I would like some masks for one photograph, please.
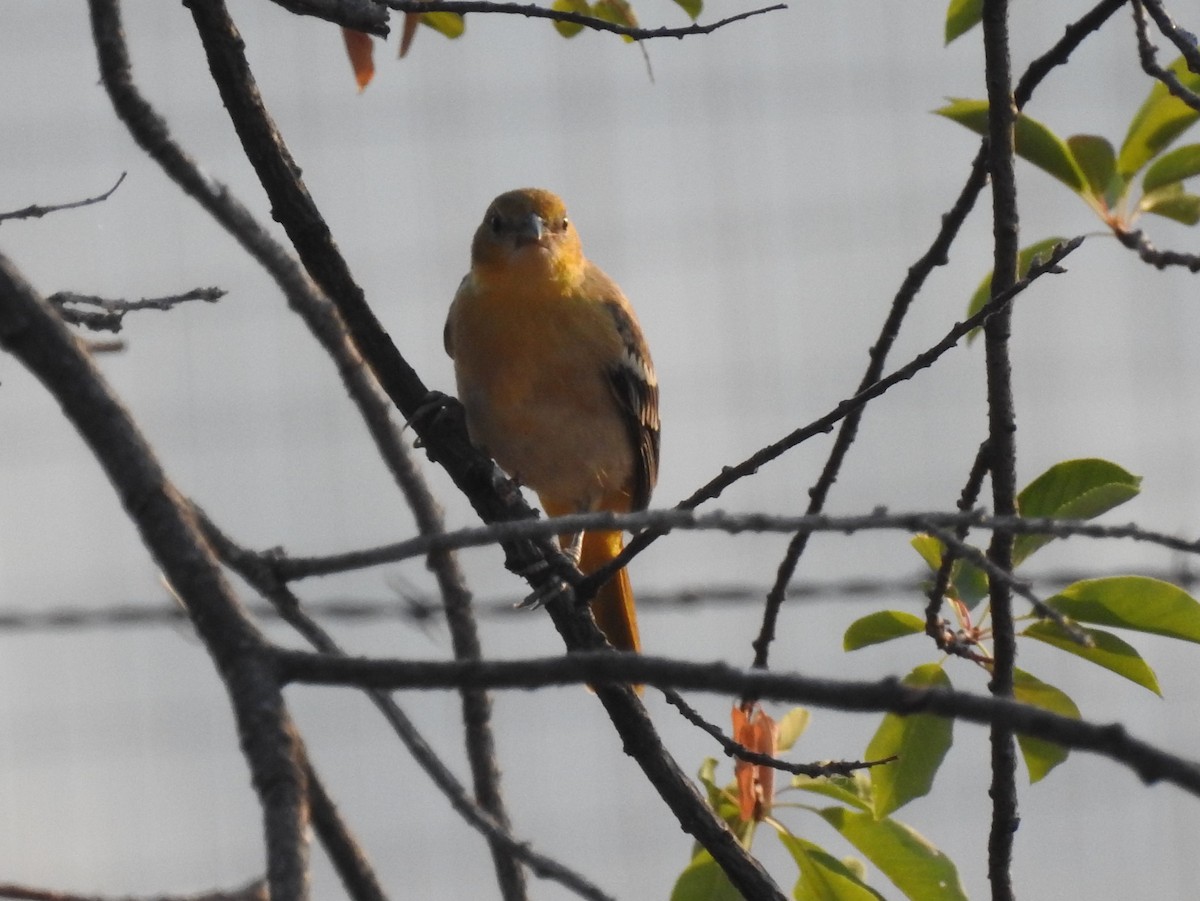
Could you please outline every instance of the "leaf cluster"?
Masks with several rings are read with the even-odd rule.
[[[774,803],[773,812],[792,809],[815,815],[824,825],[831,827],[863,857],[840,858],[812,840],[797,835],[774,815],[763,818],[798,867],[792,895],[798,901],[867,901],[885,897],[868,884],[867,864],[877,868],[906,898],[915,901],[964,901],[967,897],[953,862],[913,828],[890,815],[910,799],[928,793],[937,766],[951,745],[950,722],[931,715],[911,717],[886,716],[865,752],[874,760],[897,755],[898,760],[847,776],[824,777],[795,776],[779,796],[815,795],[837,803],[825,806],[793,800]],[[689,863],[675,884],[670,901],[741,901],[742,897],[707,851],[696,844]],[[740,815],[735,783],[721,787],[716,780],[717,760],[709,758],[702,766],[698,777],[711,803],[747,849],[751,847],[759,823]],[[777,752],[789,751],[809,723],[809,711],[798,707],[781,718]],[[916,669],[904,682],[915,687],[947,686],[949,681],[940,667],[932,665]]]

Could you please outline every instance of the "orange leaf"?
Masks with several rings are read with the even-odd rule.
[[[399,50],[399,57],[404,58],[410,47],[420,22],[420,13],[405,13],[401,40]]]
[[[373,52],[373,44],[371,35],[344,27],[342,31],[348,55],[352,65],[356,81],[360,92],[369,84],[374,75]]]
[[[773,802],[775,772],[772,767],[754,764],[739,758],[735,763],[735,773],[739,795],[739,814],[743,820],[762,820],[768,812]],[[749,715],[743,707],[736,706],[732,709],[733,739],[749,750],[768,755],[774,755],[778,730],[777,723],[756,704]]]

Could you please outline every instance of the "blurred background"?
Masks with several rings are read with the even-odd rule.
[[[407,59],[377,43],[377,80],[358,95],[337,28],[257,0],[233,0],[231,7],[265,98],[355,274],[401,350],[432,387],[453,390],[440,335],[448,302],[467,266],[470,236],[491,197],[514,186],[546,186],[565,196],[591,257],[619,281],[639,311],[662,382],[663,458],[655,504],[670,506],[716,473],[852,395],[893,295],[962,186],[978,140],[930,112],[950,96],[984,96],[979,32],[942,47],[943,3],[803,3],[696,38],[647,43],[653,79],[638,48],[607,34],[562,39],[547,22],[476,14],[456,42],[423,28]],[[244,545],[315,555],[401,540],[415,531],[334,371],[266,275],[133,145],[100,87],[84,4],[4,4],[0,18],[0,210],[82,199],[129,177],[106,203],[0,227],[0,248],[44,294],[65,289],[133,300],[214,284],[230,292],[222,301],[127,317],[124,352],[98,361],[180,487]],[[263,868],[259,817],[221,683],[186,624],[30,629],[45,612],[172,604],[110,486],[49,395],[11,357],[0,355],[0,863],[0,880],[89,893],[179,893],[244,883]],[[1149,269],[1110,238],[1096,236],[1016,304],[1013,345],[1021,484],[1061,459],[1100,455],[1144,477],[1143,491],[1115,520],[1194,536],[1200,511],[1196,277]],[[576,688],[496,696],[498,743],[515,833],[625,899],[666,898],[691,843],[644,781],[592,697]],[[1194,851],[1200,803],[1172,787],[1145,787],[1125,768],[1081,753],[1022,795],[1014,874],[1019,897],[1192,898],[1200,870]],[[362,697],[340,690],[288,690],[316,763],[394,897],[444,899],[497,897],[485,843],[453,814]],[[985,428],[982,346],[962,347],[873,405],[831,499],[830,512],[952,508]],[[269,212],[212,85],[188,13],[180,4],[135,0],[124,5],[136,80],[186,149],[270,225]],[[1073,695],[1088,719],[1114,721],[1178,754],[1197,755],[1196,649],[1134,635],[1161,679],[1165,699],[1047,648],[1021,646],[1021,666]],[[1043,84],[1027,111],[1064,135],[1086,131],[1118,141],[1146,91],[1129,16],[1121,13]],[[863,599],[830,592],[786,607],[772,665],[846,679],[900,675],[935,656],[919,638],[845,655],[840,634],[853,619],[882,606],[920,611],[919,593],[896,590]],[[972,896],[986,897],[987,743],[984,730],[961,724],[933,794],[898,813],[954,859]],[[383,617],[329,626],[356,653],[427,659],[450,654],[445,628],[404,618],[405,598],[434,596],[421,561],[300,584],[305,599],[378,601]],[[635,588],[647,593],[733,582],[768,589],[787,537],[680,533],[659,541],[631,567]],[[642,637],[649,653],[748,664],[762,605],[759,601],[647,608]],[[891,361],[900,365],[944,335],[991,264],[988,195],[915,304]],[[919,561],[903,533],[814,537],[797,582],[919,578]],[[730,490],[716,507],[799,513],[830,445],[814,439]],[[1099,229],[1086,207],[1042,172],[1019,165],[1023,242]],[[1073,540],[1045,548],[1029,568],[1157,572],[1187,563],[1153,546]],[[500,609],[480,622],[486,653],[500,657],[559,654],[561,645],[545,614]],[[793,759],[859,758],[879,719],[817,710]],[[1018,73],[1091,3],[1014,4],[1014,62]],[[408,693],[398,700],[465,781],[455,695]],[[647,702],[671,749],[689,773],[720,750],[649,692]],[[483,606],[521,595],[494,548],[461,557]],[[791,829],[843,855],[851,851],[816,816],[799,809],[780,813]],[[476,522],[439,470],[425,467],[454,527]],[[1161,221],[1147,223],[1158,246],[1200,251],[1195,232]],[[687,23],[669,0],[637,0],[644,25]],[[345,897],[317,851],[315,898]],[[796,873],[765,835],[760,845],[785,887]],[[729,698],[693,698],[711,720],[727,723]],[[955,685],[983,691],[983,673],[952,663]],[[711,0],[707,21],[755,5]],[[569,898],[557,884],[535,883],[535,898]]]

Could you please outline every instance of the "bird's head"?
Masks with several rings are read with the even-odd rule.
[[[472,265],[477,275],[496,277],[550,278],[559,283],[575,281],[582,273],[584,260],[580,239],[568,216],[564,203],[558,196],[546,190],[527,188],[503,193],[492,202],[475,234],[472,246]]]

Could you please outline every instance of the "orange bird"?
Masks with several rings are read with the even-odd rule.
[[[492,202],[473,238],[470,269],[456,293],[445,328],[445,347],[454,361],[458,392],[472,442],[490,455],[514,480],[535,490],[548,516],[599,511],[627,512],[646,508],[657,477],[660,444],[657,382],[645,340],[632,308],[616,283],[584,256],[580,239],[561,199],[544,189],[520,189],[500,195]],[[637,651],[640,646],[633,597],[627,572],[623,568],[601,587],[591,605],[596,622],[615,649]],[[622,532],[595,531],[559,537],[560,543],[586,575],[612,560],[623,548]]]

